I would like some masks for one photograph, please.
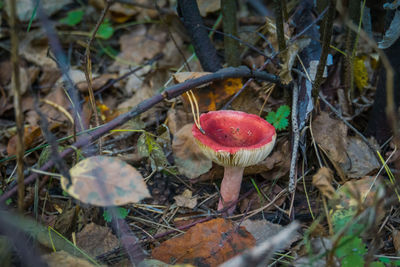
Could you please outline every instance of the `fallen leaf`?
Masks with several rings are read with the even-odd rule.
[[[289,84],[293,79],[291,75],[292,68],[298,54],[305,47],[310,43],[310,39],[308,38],[299,38],[293,43],[282,53],[280,58],[282,59],[283,64],[279,64],[281,65],[281,70],[279,74],[281,81],[285,84]]]
[[[371,150],[365,142],[358,137],[353,137],[349,136],[346,141],[346,153],[349,160],[351,164],[340,164],[341,167],[346,175],[350,178],[356,178],[363,177],[380,168],[380,164],[376,158],[375,151]],[[373,144],[375,143],[372,140],[369,141]]]
[[[86,260],[72,255],[66,252],[61,250],[61,251],[54,252],[50,254],[44,255],[42,257],[49,267],[74,267],[78,266],[83,267],[92,267],[97,266],[91,263],[90,263]]]
[[[176,205],[179,207],[184,207],[192,209],[197,205],[197,198],[192,196],[192,192],[188,189],[187,189],[180,195],[178,195],[174,197],[175,202],[176,200]]]
[[[323,195],[329,199],[332,199],[335,195],[335,190],[331,184],[333,179],[333,171],[326,167],[323,167],[318,170],[318,172],[313,176],[312,180],[312,184],[319,189],[319,190],[322,194]]]
[[[54,229],[64,236],[69,236],[72,232],[74,225],[75,227],[76,215],[77,217],[76,211],[76,207],[72,206],[73,207],[65,207],[63,213],[62,213],[58,216],[57,217],[55,222]]]
[[[313,135],[317,144],[321,146],[328,155],[330,159],[338,163],[347,163],[346,146],[347,126],[341,121],[330,118],[329,114],[325,112],[321,112],[321,114],[316,117],[312,123],[312,127]]]
[[[39,139],[42,135],[40,127],[36,126],[27,126],[29,127],[25,127],[23,139],[24,139],[24,146],[25,150],[31,148],[36,142],[40,141]],[[18,141],[18,137],[19,136],[15,135],[10,139],[9,139],[7,147],[7,152],[9,156],[14,155],[16,155],[17,150],[16,146]]]
[[[35,8],[36,2],[32,2],[31,0],[20,0],[16,1],[16,7],[18,20],[23,22],[27,22],[33,17],[32,12]],[[51,0],[41,0],[40,5],[41,3],[41,7],[47,16],[50,16],[63,8],[64,6],[73,2],[73,0],[59,0],[55,1]],[[10,8],[8,4],[6,4],[5,9],[8,15],[9,18],[10,16]],[[37,19],[37,15],[32,18]]]
[[[67,178],[63,177],[61,179],[62,188],[66,191],[73,197],[85,203],[97,206],[116,206],[138,202],[143,199],[150,196],[146,185],[141,174],[133,167],[115,157],[95,156],[84,159],[70,169],[71,181],[71,185],[67,187],[68,183]]]
[[[83,250],[93,257],[106,253],[119,246],[119,242],[117,237],[113,234],[110,228],[103,226],[98,225],[94,223],[90,223],[85,225],[83,229],[77,234],[76,239],[76,245]]]
[[[186,263],[193,264],[197,266],[216,266],[249,248],[255,246],[255,240],[253,236],[242,227],[237,227],[233,222],[220,218],[206,222],[200,223],[188,230],[184,235],[173,238],[163,242],[160,246],[152,250],[152,257],[167,263]]]
[[[111,17],[112,20],[118,23],[124,23],[138,13],[138,11],[133,5],[129,5],[116,2],[118,3],[114,3],[110,6],[109,10]]]
[[[193,122],[192,115],[186,112],[180,108],[178,109],[176,108],[172,109],[172,108],[168,110],[167,115],[167,125],[172,135],[175,135],[178,131],[180,129],[185,125],[191,122]]]
[[[216,110],[227,100],[238,91],[242,88],[243,84],[241,78],[228,78],[228,79],[207,84],[201,86],[199,90],[192,90],[197,100],[200,111],[201,112]],[[176,82],[181,83],[185,81],[203,76],[209,74],[208,72],[181,72],[173,75]],[[182,94],[184,101],[188,107],[190,107],[190,103],[186,95],[187,94]]]
[[[107,73],[96,77],[94,75],[92,83],[92,87],[93,91],[96,91],[105,85],[109,80],[117,78],[117,75],[115,74]],[[76,86],[80,92],[87,92],[88,90],[88,85],[85,77],[85,79],[80,81],[76,83]]]
[[[196,143],[192,133],[193,124],[187,124],[178,131],[174,136],[172,144],[172,150],[174,155],[175,161],[175,165],[177,166],[180,173],[192,179],[197,177],[207,172],[211,169],[212,165],[212,161],[205,156],[199,147]]]
[[[242,227],[243,225],[246,229],[248,231],[255,237],[256,241],[256,245],[258,245],[274,236],[275,235],[284,228],[281,225],[272,223],[267,221],[268,220],[255,220],[245,219],[241,224]],[[297,233],[288,245],[289,247],[291,243],[292,243],[296,241],[301,237]]]
[[[397,253],[399,253],[400,251],[400,232],[397,230],[395,230],[392,232],[393,244]]]
[[[221,9],[220,1],[210,0],[197,0],[197,4],[199,9],[200,14],[202,17],[206,17],[209,13],[212,13],[217,11]]]

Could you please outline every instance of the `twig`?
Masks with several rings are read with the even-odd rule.
[[[299,139],[298,114],[297,106],[298,98],[298,87],[296,83],[294,83],[293,86],[292,108],[292,115],[291,113],[292,124],[293,144],[292,151],[290,168],[289,181],[289,192],[292,193],[294,192],[297,182],[297,173],[296,169],[297,163],[297,155],[299,143]]]
[[[101,137],[106,133],[115,128],[123,124],[129,120],[148,110],[165,99],[172,99],[191,89],[210,82],[223,80],[229,78],[253,78],[276,83],[279,87],[288,88],[288,85],[283,85],[278,76],[270,74],[266,72],[253,71],[244,66],[236,68],[231,68],[223,69],[215,73],[209,74],[196,79],[192,79],[168,88],[162,93],[154,96],[144,101],[126,113],[121,115],[116,118],[84,136],[78,140],[70,147],[64,150],[60,155],[61,159],[74,152],[74,148],[77,149],[87,145]],[[0,196],[0,203],[4,202],[16,192],[15,186]],[[32,174],[25,179],[25,184],[30,184],[37,178],[37,174]],[[41,167],[41,170],[47,170],[53,166],[54,162],[50,160]]]
[[[12,0],[9,0],[8,4],[9,4],[11,11],[10,18],[9,22],[11,30],[10,34],[11,36],[11,52],[12,74],[12,86],[14,94],[14,108],[16,120],[17,134],[17,164],[18,190],[18,208],[20,212],[23,212],[24,206],[24,197],[25,193],[24,180],[24,120],[21,101],[20,82],[19,61],[19,43],[16,22],[17,24],[16,15],[16,1]]]
[[[222,13],[223,19],[223,32],[232,36],[237,36],[237,2],[230,0],[220,0],[221,4]],[[228,65],[234,67],[240,65],[241,60],[239,56],[239,47],[237,42],[226,36],[224,36],[224,49],[225,61]]]
[[[286,49],[286,45],[284,33],[284,26],[282,5],[283,5],[281,0],[274,0],[276,25],[276,30],[279,48],[280,53]]]
[[[215,48],[211,42],[209,38],[206,30],[202,27],[203,23],[202,19],[200,15],[196,0],[178,0],[178,13],[182,20],[185,27],[188,32],[195,50],[195,52],[201,64],[204,71],[214,72],[222,68],[222,65]]]
[[[95,126],[99,126],[100,124],[99,117],[97,111],[92,85],[92,72],[90,54],[90,48],[98,30],[103,21],[110,6],[113,1],[111,0],[107,0],[104,8],[99,19],[98,20],[94,30],[91,36],[88,41],[85,52],[85,58],[84,62],[85,68],[85,75],[88,86],[89,97],[90,99],[91,107],[95,116],[95,120],[96,124]],[[99,147],[101,151],[101,141]]]
[[[263,242],[257,246],[249,250],[244,252],[244,253],[229,260],[218,266],[221,267],[236,267],[259,266],[266,266],[267,261],[271,258],[274,252],[283,248],[288,244],[295,234],[300,227],[299,223],[294,222],[287,226],[275,235]]]
[[[318,91],[321,84],[323,75],[326,65],[327,58],[330,47],[331,37],[332,36],[333,22],[336,10],[336,0],[330,0],[328,10],[328,15],[324,21],[324,29],[322,39],[322,47],[321,56],[318,64],[317,71],[315,76],[313,85],[312,90],[312,94],[316,96],[318,95]]]

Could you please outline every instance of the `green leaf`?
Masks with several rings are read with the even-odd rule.
[[[114,29],[109,21],[110,20],[105,20],[100,26],[97,32],[97,37],[107,40],[108,39],[113,35],[114,31]]]
[[[122,207],[118,207],[116,210],[116,217],[119,219],[125,219],[128,214],[129,214],[129,210],[126,210],[128,209]],[[112,216],[110,211],[108,210],[110,209],[105,209],[103,213],[103,217],[105,221],[110,223],[112,220]]]
[[[379,260],[383,263],[390,263],[391,260],[389,258],[385,257],[379,257]]]
[[[367,251],[366,247],[361,238],[352,236],[353,235],[346,235],[340,240],[339,245],[339,246],[336,251],[336,255],[340,258],[349,257],[347,256],[354,255],[358,255],[362,257],[367,253]]]
[[[266,120],[270,123],[278,130],[282,130],[288,127],[288,117],[290,113],[290,107],[286,105],[281,105],[276,112],[269,112],[267,115]]]
[[[384,263],[375,261],[376,262],[373,262],[369,265],[372,267],[385,267],[385,264]]]
[[[6,203],[6,205],[12,204],[11,203],[12,201],[10,197],[9,199],[7,199],[5,203]],[[2,189],[0,189],[0,195],[2,195],[4,193]]]
[[[363,256],[356,254],[350,254],[342,259],[342,267],[351,267],[360,266],[364,266],[365,261],[364,260]]]
[[[71,26],[74,26],[80,23],[82,20],[84,13],[84,11],[80,9],[76,10],[73,10],[68,12],[66,17],[60,20],[60,24],[61,23]]]

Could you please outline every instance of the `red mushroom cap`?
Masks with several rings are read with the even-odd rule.
[[[245,167],[253,165],[265,159],[270,153],[275,143],[276,135],[275,128],[266,121],[258,116],[239,111],[225,110],[219,111],[211,111],[200,116],[200,124],[206,134],[201,133],[197,127],[193,124],[192,132],[195,139],[206,155],[212,160],[218,164],[224,166],[236,166]]]

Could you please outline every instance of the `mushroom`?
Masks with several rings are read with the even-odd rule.
[[[269,155],[275,143],[276,137],[275,128],[265,120],[256,115],[246,113],[240,111],[222,110],[220,111],[211,111],[200,116],[200,124],[205,133],[203,134],[196,125],[193,126],[192,131],[194,138],[206,156],[216,163],[220,165],[224,166],[224,176],[221,185],[220,193],[221,197],[218,206],[218,210],[221,210],[238,200],[244,168],[248,166],[254,165],[263,160]],[[235,209],[236,205],[234,205],[227,210],[227,214],[232,214]]]

